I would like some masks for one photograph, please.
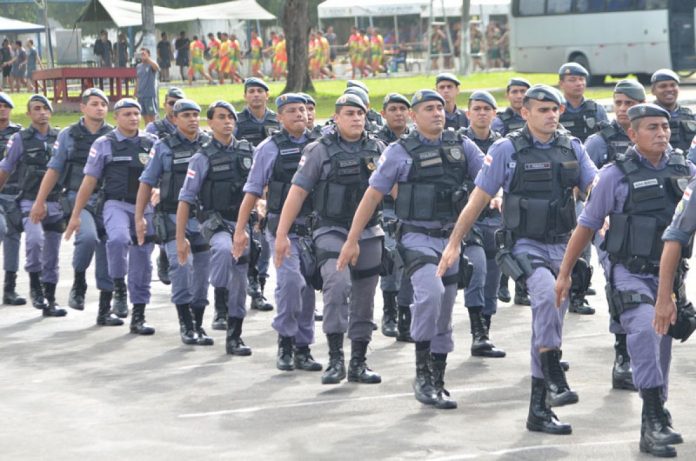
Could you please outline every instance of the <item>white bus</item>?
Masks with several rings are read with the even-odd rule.
[[[563,62],[575,61],[587,68],[591,75],[589,84],[601,84],[607,75],[622,77],[630,73],[636,74],[641,82],[647,83],[652,72],[660,68],[669,68],[690,73],[696,70],[696,30],[694,26],[694,12],[696,0],[511,0],[511,15],[510,50],[513,68],[521,72],[546,72],[555,73]]]

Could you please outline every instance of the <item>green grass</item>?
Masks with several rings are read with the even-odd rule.
[[[506,106],[505,89],[508,80],[514,75],[524,77],[534,84],[539,83],[555,85],[558,79],[555,74],[520,74],[509,71],[502,72],[479,73],[460,78],[462,83],[457,105],[465,106],[469,94],[476,89],[485,89],[490,91],[502,107]],[[391,92],[398,92],[410,98],[417,90],[434,87],[434,75],[428,76],[420,76],[381,78],[368,78],[363,80],[369,87],[372,104],[376,110],[381,109],[381,103],[385,95]],[[193,87],[181,86],[188,97],[196,101],[204,108],[215,100],[223,99],[232,102],[239,111],[244,105],[242,84],[227,84],[223,86],[194,85]],[[327,119],[333,114],[335,100],[342,94],[345,87],[345,80],[322,80],[314,82],[315,92],[311,94],[317,100],[317,118]],[[23,110],[29,97],[27,93],[11,95],[16,106],[12,118],[16,122],[26,126],[29,121]],[[64,127],[74,122],[79,116],[74,113],[56,113],[53,117],[53,126]],[[587,92],[587,97],[593,99],[609,98],[612,94],[612,87],[608,85],[603,87],[590,88]],[[284,88],[285,82],[269,82],[271,104]],[[162,102],[169,85],[162,85],[160,92]]]

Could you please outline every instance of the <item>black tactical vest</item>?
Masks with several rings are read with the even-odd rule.
[[[395,213],[398,218],[407,220],[453,222],[467,203],[469,194],[473,189],[473,179],[468,176],[468,162],[462,146],[463,137],[460,133],[449,130],[442,132],[441,144],[437,146],[422,143],[416,130],[398,141],[411,158],[412,162],[407,181],[398,183],[398,193],[395,203]]]
[[[276,113],[268,110],[263,123],[258,123],[251,115],[248,110],[245,109],[238,114],[237,125],[236,138],[246,140],[254,146],[256,146],[267,137],[280,128]]]
[[[167,125],[164,119],[153,122],[154,126],[156,130],[156,136],[161,140],[167,137],[176,133],[176,127]]]
[[[676,115],[672,116],[669,122],[671,132],[670,143],[674,149],[679,149],[684,152],[688,152],[692,141],[696,133],[696,121],[694,115],[690,109],[683,106],[679,106]]]
[[[611,262],[624,264],[632,273],[657,273],[663,246],[662,233],[671,222],[676,208],[690,179],[690,170],[682,153],[673,151],[670,156],[666,167],[659,171],[647,167],[639,158],[634,148],[630,148],[623,159],[617,159],[616,165],[624,175],[623,181],[628,184],[628,195],[622,213],[610,214],[610,226],[605,238],[604,249],[609,253]],[[683,257],[689,257],[690,248],[684,248]]]
[[[560,123],[565,129],[569,131],[571,135],[578,138],[583,142],[592,134],[597,132],[600,128],[599,124],[600,120],[597,119],[597,104],[591,100],[585,100],[583,104],[583,109],[577,112],[571,112],[567,110],[560,116]]]
[[[58,135],[58,129],[50,129],[46,140],[39,140],[36,136],[36,130],[30,126],[30,127],[19,131],[23,145],[23,152],[19,160],[17,168],[17,176],[20,189],[21,188],[20,199],[35,200],[40,187],[41,182],[47,170],[47,165],[51,155],[53,147]],[[57,184],[49,195],[47,200],[52,201],[57,200],[60,192],[60,188]]]
[[[391,144],[391,143],[396,141],[400,138],[389,128],[389,126],[385,124],[380,130],[375,133],[375,136],[382,141],[387,145]],[[408,134],[410,131],[408,126],[404,134]]]
[[[383,126],[385,125],[384,120],[381,114],[377,112],[373,109],[369,109],[366,114],[366,121],[368,121],[372,123],[377,126],[377,130],[378,130]]]
[[[305,132],[306,140],[301,143],[296,143],[291,140],[286,130],[282,130],[271,137],[278,148],[278,155],[274,163],[268,185],[267,198],[267,208],[269,213],[280,214],[288,194],[291,184],[292,179],[298,167],[303,148],[308,144],[316,140],[311,133]],[[311,198],[307,198],[304,202],[301,210],[298,216],[303,217],[309,215],[313,209]],[[277,221],[271,226],[271,222],[269,219],[269,227],[277,227]],[[271,228],[272,233],[277,229]]]
[[[522,119],[520,115],[514,112],[512,108],[508,107],[503,111],[497,114],[498,118],[502,121],[504,128],[503,132],[501,134],[505,135],[513,131],[523,128],[526,122]]]
[[[470,126],[463,132],[471,141],[475,143],[484,154],[488,152],[488,150],[493,143],[503,136],[499,133],[490,129],[489,133],[489,138],[482,140],[477,138],[474,133]]]
[[[244,195],[243,188],[252,165],[253,153],[253,147],[248,141],[235,138],[230,146],[225,147],[215,140],[211,141],[203,147],[202,152],[208,159],[209,165],[207,174],[199,194],[202,208],[204,212],[218,212],[225,220],[236,221],[240,206]]]
[[[97,132],[93,134],[79,122],[77,122],[68,127],[68,133],[73,141],[73,147],[67,154],[67,159],[64,170],[59,182],[66,189],[70,191],[78,191],[82,183],[84,175],[83,171],[88,158],[91,147],[95,140],[113,130],[113,126],[105,123]]]
[[[558,243],[565,242],[576,224],[575,203],[573,195],[573,188],[579,185],[580,175],[579,161],[571,145],[571,139],[567,134],[557,131],[551,147],[544,149],[534,147],[530,132],[526,129],[507,134],[515,149],[513,159],[516,163],[509,191],[503,195],[503,213],[504,227],[512,233],[514,239],[527,238],[547,243]]]
[[[326,147],[331,164],[330,172],[326,178],[319,181],[315,187],[312,196],[319,219],[318,227],[335,226],[349,229],[356,210],[361,199],[369,185],[368,181],[371,174],[376,168],[377,162],[381,153],[379,141],[369,136],[364,136],[361,141],[362,147],[359,152],[345,152],[338,141],[338,135],[336,131],[323,137],[318,140]],[[376,225],[378,212],[376,210],[366,226]]]
[[[200,132],[196,142],[185,142],[176,134],[169,136],[163,141],[169,149],[172,159],[171,170],[163,172],[160,183],[160,201],[157,207],[158,211],[163,211],[169,213],[176,213],[178,202],[179,193],[185,181],[189,163],[194,154],[200,150],[204,144],[210,140],[209,136],[203,132]]]
[[[455,131],[461,128],[465,128],[469,126],[469,121],[464,111],[457,108],[455,112],[456,116],[452,118],[445,117],[445,129],[453,128]]]
[[[135,204],[139,185],[139,178],[149,160],[149,153],[155,143],[148,137],[141,135],[136,143],[129,140],[118,141],[114,130],[104,136],[110,141],[112,154],[111,161],[105,165],[102,177],[102,188],[106,200],[117,200]]]
[[[615,120],[608,124],[603,123],[601,128],[599,134],[605,141],[607,148],[606,156],[602,160],[601,166],[614,161],[619,157],[623,156],[627,150],[632,144],[628,136],[621,127],[619,127]]]
[[[10,122],[7,128],[0,132],[0,160],[4,159],[7,144],[12,136],[13,135],[22,129],[21,125]],[[19,192],[17,171],[14,171],[9,177],[6,182],[4,187],[0,193],[10,195],[17,195]]]

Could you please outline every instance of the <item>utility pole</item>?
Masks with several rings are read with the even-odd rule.
[[[460,39],[459,74],[462,75],[468,75],[470,66],[469,32],[470,10],[470,0],[462,0],[461,28],[460,31]]]
[[[39,8],[43,10],[43,15],[47,45],[49,51],[50,63],[50,67],[55,67],[55,63],[54,58],[52,42],[47,11],[48,9],[48,0],[35,0],[35,1]]]
[[[155,24],[154,5],[153,0],[142,0],[141,6],[142,22],[143,26],[142,33],[142,47],[149,49],[151,54],[155,56],[156,47],[155,30]]]

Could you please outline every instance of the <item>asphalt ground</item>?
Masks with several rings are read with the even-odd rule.
[[[278,371],[275,367],[276,335],[270,326],[273,313],[250,312],[245,323],[243,338],[253,349],[252,357],[232,357],[224,354],[224,333],[207,328],[217,342],[212,347],[186,346],[180,342],[175,311],[169,300],[169,288],[154,280],[152,301],[146,312],[148,321],[158,329],[153,337],[130,335],[126,327],[95,327],[97,295],[90,269],[86,311],[69,310],[67,318],[44,318],[32,306],[0,306],[0,458],[65,460],[286,459],[502,459],[506,460],[643,458],[638,449],[641,403],[636,393],[611,390],[613,338],[608,332],[608,315],[603,295],[588,298],[598,311],[594,316],[567,315],[563,358],[570,360],[569,383],[580,394],[580,403],[555,410],[562,421],[573,424],[573,435],[557,436],[528,432],[525,427],[530,389],[529,366],[530,308],[502,303],[493,321],[492,340],[509,353],[505,359],[471,358],[468,319],[461,292],[455,305],[454,325],[456,349],[448,358],[447,386],[460,408],[443,412],[422,405],[413,398],[414,352],[412,344],[398,343],[376,331],[369,351],[368,364],[383,376],[381,385],[352,384],[320,385],[320,373]],[[696,412],[692,411],[693,386],[696,379],[695,345],[693,341],[675,345],[669,407],[686,443],[677,447],[682,459],[696,459]],[[71,242],[62,246],[58,300],[66,304],[71,281]],[[323,364],[327,360],[327,343],[317,322],[317,340],[312,353]],[[28,295],[28,276],[21,272],[18,292]],[[604,279],[596,272],[593,284],[601,293]],[[376,296],[377,319],[381,318],[381,295]],[[206,315],[206,325],[211,322],[210,308]]]

